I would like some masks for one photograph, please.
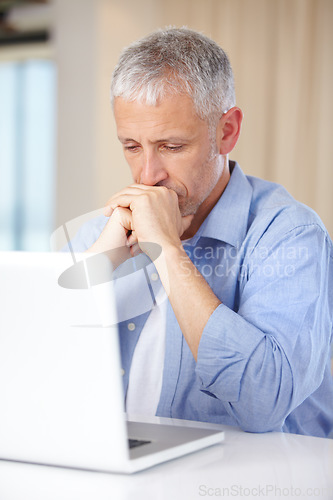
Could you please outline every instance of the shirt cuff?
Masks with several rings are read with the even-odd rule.
[[[264,333],[254,326],[249,323],[239,315],[223,304],[220,304],[210,317],[203,331],[199,346],[197,359],[196,372],[201,381],[202,387],[202,391],[218,398],[219,400],[234,403],[239,401],[242,378],[247,366],[250,357],[264,337]]]

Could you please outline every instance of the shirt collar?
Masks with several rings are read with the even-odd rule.
[[[222,195],[197,232],[187,244],[196,245],[200,238],[213,238],[227,243],[235,247],[239,247],[243,241],[247,232],[249,212],[252,198],[253,191],[251,185],[239,166],[237,162],[230,162],[231,176],[229,181]]]

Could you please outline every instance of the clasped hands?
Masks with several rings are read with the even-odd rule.
[[[132,184],[110,198],[105,206],[104,215],[109,218],[100,236],[89,250],[96,253],[105,252],[111,249],[127,247],[129,253],[128,257],[144,252],[150,257],[149,253],[150,247],[148,243],[159,244],[164,252],[171,248],[180,245],[180,237],[192,223],[193,215],[182,217],[179,209],[178,198],[176,192],[163,186],[148,186],[141,184]]]
[[[139,252],[143,252],[153,261],[176,317],[185,338],[196,361],[198,348],[203,329],[209,318],[220,302],[203,277],[197,270],[182,247],[180,239],[182,235],[190,226],[194,216],[192,215],[182,217],[179,207],[178,197],[175,191],[161,186],[151,186],[133,184],[110,198],[106,205],[105,214],[109,219],[100,236],[90,250],[98,253],[112,250],[112,262],[115,268],[125,260]],[[153,254],[157,244],[161,247],[162,255],[155,260]]]

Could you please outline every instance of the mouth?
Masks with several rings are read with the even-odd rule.
[[[177,195],[179,200],[184,199],[185,199],[187,195],[187,191],[178,187],[166,185],[160,184],[162,185],[168,189],[173,190]]]

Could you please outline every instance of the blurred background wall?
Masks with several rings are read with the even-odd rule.
[[[211,37],[225,49],[231,60],[235,75],[237,102],[244,112],[243,130],[239,141],[230,158],[238,161],[245,173],[281,183],[298,199],[317,211],[333,237],[333,139],[333,102],[332,98],[333,80],[333,0],[54,0],[49,2],[46,22],[51,32],[48,57],[55,61],[57,75],[54,198],[54,227],[82,214],[101,207],[112,193],[132,181],[116,137],[116,132],[109,100],[109,87],[112,70],[123,47],[159,27],[184,25],[203,32]]]

